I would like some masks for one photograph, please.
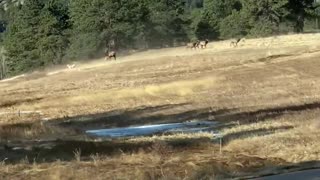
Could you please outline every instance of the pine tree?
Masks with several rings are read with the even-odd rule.
[[[241,13],[245,14],[243,15],[247,20],[249,24],[249,29],[248,33],[252,36],[256,37],[269,35],[273,33],[278,31],[280,23],[281,23],[284,17],[288,15],[289,12],[287,11],[286,7],[288,3],[288,0],[264,0],[258,1],[242,0],[242,6]]]
[[[64,0],[49,0],[45,1],[41,0],[26,0],[24,3],[19,5],[15,4],[11,4],[8,11],[9,23],[6,34],[4,44],[7,53],[8,71],[14,74],[27,71],[53,64],[61,63],[63,55],[68,43],[64,31],[69,28],[67,14],[69,13]]]
[[[146,36],[150,46],[158,47],[162,47],[167,45],[172,46],[176,40],[178,42],[183,41],[187,38],[187,18],[185,18],[185,10],[186,6],[184,0],[163,0],[157,1],[151,0],[147,0],[147,6],[149,10],[149,16],[147,24],[147,29]]]
[[[8,69],[10,73],[15,74],[20,72],[24,72],[35,68],[44,65],[44,62],[40,58],[40,53],[37,48],[37,44],[40,38],[38,32],[38,28],[40,25],[40,18],[41,10],[44,6],[40,0],[28,0],[22,5],[16,6],[12,5],[10,9],[11,13],[9,18],[10,22],[6,36],[4,45],[7,52],[8,61]]]
[[[75,1],[71,1],[70,7],[71,19],[73,27],[69,56],[75,58],[89,58],[96,57],[99,51],[107,46],[111,41],[115,41],[117,46],[125,47],[134,44],[135,37],[138,37],[141,32],[143,32],[143,21],[145,17],[146,11],[143,1],[131,1],[125,0],[117,1],[93,0],[95,1],[80,0]]]
[[[230,15],[231,15],[234,10],[238,10],[242,7],[241,6],[240,2],[237,0],[227,0],[223,1],[219,0],[204,0],[202,12],[195,16],[194,16],[193,20],[192,27],[194,30],[197,37],[197,38],[204,39],[204,38],[215,39],[219,38],[221,33],[220,28],[221,23],[223,23],[224,18],[225,18]]]
[[[47,64],[58,64],[62,63],[62,59],[65,54],[65,50],[68,46],[68,40],[66,35],[66,31],[70,28],[67,4],[66,5],[67,1],[63,0],[49,0],[45,5],[41,12],[40,17],[40,25],[38,31],[40,38],[37,44],[37,46],[40,52],[41,59]]]
[[[318,4],[313,0],[288,0],[289,2],[287,6],[287,10],[288,9],[290,13],[287,17],[289,20],[294,22],[294,31],[298,33],[303,32],[304,28],[304,26],[305,18],[308,17],[316,15],[315,12],[316,8],[317,10]]]

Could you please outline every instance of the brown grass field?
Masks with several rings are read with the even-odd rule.
[[[229,47],[230,41],[210,42],[206,50],[190,50],[183,47],[144,51],[121,57],[116,61],[109,62],[97,60],[77,65],[75,69],[63,69],[59,68],[36,72],[11,80],[0,81],[0,179],[112,179],[214,179],[245,178],[286,171],[290,169],[318,167],[320,160],[320,34],[304,34],[255,39],[248,39],[237,48]],[[217,121],[220,125],[213,129],[223,134],[222,153],[218,145],[208,133],[159,135],[131,139],[105,140],[88,137],[83,132],[87,129],[119,127],[160,123],[182,122],[191,120],[200,120]],[[18,115],[17,111],[40,111],[41,113],[22,114]]]

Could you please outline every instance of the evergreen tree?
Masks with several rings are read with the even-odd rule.
[[[143,1],[135,1],[123,0],[119,1],[113,0],[108,1],[102,0],[95,0],[91,1],[83,0],[78,0],[76,1],[71,1],[70,8],[70,12],[71,20],[73,25],[70,50],[69,55],[74,58],[89,58],[96,57],[98,52],[107,46],[110,41],[115,41],[116,45],[124,47],[132,45],[136,37],[142,37],[144,26],[143,20],[146,18],[147,10]]]
[[[286,8],[285,8],[288,3],[288,0],[267,0],[255,1],[243,0],[242,3],[242,7],[241,11],[243,14],[243,18],[244,16],[247,20],[249,25],[248,33],[252,36],[256,37],[269,35],[273,33],[273,32],[277,32],[280,24],[283,18],[284,17],[288,15],[288,12]]]
[[[239,10],[241,9],[241,3],[237,0],[227,0],[223,1],[219,0],[205,0],[204,3],[204,7],[201,16],[202,16],[200,22],[198,19],[198,22],[196,30],[196,35],[201,39],[207,38],[211,39],[215,39],[219,38],[221,33],[220,26],[224,21],[223,21],[227,16],[231,15],[234,10],[238,11]]]
[[[40,52],[40,56],[43,61],[47,64],[58,64],[62,63],[62,59],[65,54],[65,50],[68,46],[68,40],[66,35],[66,31],[70,28],[68,12],[67,1],[63,0],[49,0],[45,5],[41,12],[40,17],[40,21],[41,25],[39,27],[38,31],[40,38],[37,44],[37,46]]]
[[[8,11],[9,20],[10,22],[7,30],[4,44],[7,54],[9,71],[14,74],[19,72],[23,72],[53,64],[61,63],[64,52],[67,45],[67,39],[63,32],[69,28],[67,15],[68,13],[66,1],[62,0],[59,1],[55,0],[41,1],[43,0],[26,0],[24,3],[19,5],[15,4],[11,4]]]
[[[19,72],[24,72],[35,68],[41,66],[45,64],[40,58],[40,53],[37,48],[37,44],[40,38],[38,31],[38,27],[40,26],[40,18],[41,10],[45,5],[39,0],[28,0],[22,5],[16,6],[12,4],[10,8],[11,12],[9,18],[10,22],[6,36],[5,41],[5,48],[7,52],[7,61],[9,72],[15,74]]]
[[[116,49],[147,48],[172,46],[192,40],[203,39],[226,39],[234,37],[250,36],[255,37],[266,36],[276,33],[280,33],[282,29],[289,30],[291,24],[296,32],[303,32],[306,19],[311,22],[315,21],[309,18],[319,18],[319,7],[313,0],[263,0],[259,1],[245,0],[126,0],[16,0],[2,0],[0,4],[0,40],[6,53],[8,69],[12,74],[28,71],[37,68],[61,63],[70,58],[77,60],[85,58],[92,58],[100,56],[104,48],[108,47]],[[113,41],[115,46],[110,46]]]
[[[148,4],[149,14],[147,25],[147,32],[146,36],[150,46],[153,47],[162,47],[166,45],[172,45],[176,41],[181,41],[186,40],[187,36],[187,18],[183,15],[185,15],[185,2],[182,0],[163,0],[157,1],[151,0],[147,0]]]
[[[239,38],[241,38],[249,34],[249,31],[251,27],[246,14],[242,11],[238,11],[234,10],[231,15],[230,15],[223,19],[223,20],[220,24],[219,29],[220,35],[222,39]]]
[[[106,5],[105,5],[104,1],[92,0],[94,1],[80,0],[71,0],[70,3],[70,17],[72,25],[72,32],[70,42],[71,40],[71,46],[67,55],[72,58],[78,58],[83,57],[87,58],[92,56],[96,53],[98,48],[100,47],[102,42],[100,36],[103,30],[104,26],[109,25],[111,26],[111,18],[109,13],[105,12]],[[107,32],[105,36],[108,36]],[[110,1],[105,1],[106,2]]]
[[[289,2],[287,6],[287,10],[288,9],[290,13],[287,17],[289,20],[294,22],[294,31],[298,33],[303,32],[305,19],[308,17],[312,16],[316,16],[315,11],[317,9],[318,5],[314,0],[288,0]]]
[[[186,5],[189,9],[202,8],[203,6],[203,0],[186,0]]]

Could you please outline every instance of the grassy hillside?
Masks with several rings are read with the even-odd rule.
[[[210,42],[206,50],[189,50],[184,47],[144,51],[127,56],[119,57],[118,61],[108,62],[97,60],[89,64],[78,64],[75,69],[62,68],[29,74],[10,80],[0,81],[0,144],[11,146],[15,143],[25,147],[31,147],[31,152],[26,150],[21,152],[21,157],[12,150],[0,147],[1,158],[9,157],[0,166],[0,177],[7,179],[35,178],[62,179],[86,179],[95,175],[104,179],[110,177],[121,179],[163,178],[194,179],[214,177],[224,177],[245,176],[250,174],[266,172],[270,169],[280,169],[284,166],[320,160],[319,138],[320,116],[320,79],[319,63],[320,51],[319,34],[281,36],[259,39],[248,39],[239,44],[239,48],[230,48],[230,41]],[[190,120],[206,120],[219,122],[220,126],[213,130],[221,132],[224,136],[221,155],[218,144],[209,142],[210,135],[205,133],[190,135],[162,135],[124,140],[112,140],[105,142],[91,139],[83,134],[83,130],[105,127],[121,127],[135,125],[189,121]],[[42,150],[35,140],[51,141],[59,138],[58,145],[53,148],[55,152],[64,149],[60,154]],[[25,114],[7,114],[19,111],[41,111],[41,113]]]

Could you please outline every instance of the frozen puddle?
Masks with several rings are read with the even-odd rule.
[[[139,136],[143,136],[150,135],[158,133],[174,132],[187,133],[196,132],[200,132],[208,130],[208,129],[213,127],[217,124],[215,122],[203,121],[199,121],[197,122],[173,123],[169,124],[159,124],[153,125],[137,126],[122,128],[102,129],[94,130],[90,130],[86,131],[87,134],[96,136],[101,137],[109,137],[113,138],[122,137]]]

